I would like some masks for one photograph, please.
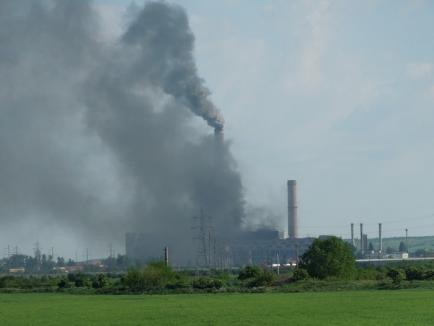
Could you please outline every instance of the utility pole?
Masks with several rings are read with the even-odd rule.
[[[379,249],[378,251],[380,256],[381,256],[383,252],[383,248],[382,233],[382,223],[380,223],[378,224],[379,238]]]
[[[211,267],[211,257],[212,259],[211,254],[211,231],[212,230],[208,229],[208,267]]]
[[[216,238],[214,233],[213,244],[213,260],[214,268],[217,269],[216,254]]]
[[[165,266],[169,266],[169,250],[167,246],[165,246],[164,249],[164,258]]]
[[[113,248],[112,243],[109,243],[109,257],[110,259],[113,258]]]
[[[196,259],[199,266],[202,263],[204,267],[210,266],[209,265],[209,258],[208,254],[209,250],[208,249],[209,245],[207,245],[207,234],[205,216],[203,211],[201,208],[199,216],[194,216],[193,218],[194,220],[198,220],[198,226],[193,226],[192,229],[198,229],[198,233],[197,237],[192,238],[199,241],[197,255]],[[208,235],[208,243],[209,241],[209,233]]]
[[[90,263],[89,262],[89,250],[90,249],[86,248],[86,264]]]
[[[407,253],[409,252],[408,239],[408,228],[406,228],[405,231],[405,237],[406,245]]]
[[[279,252],[276,252],[277,269],[277,275],[280,275],[280,265]]]

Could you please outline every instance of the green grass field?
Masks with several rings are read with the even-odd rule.
[[[113,296],[50,294],[0,294],[0,325],[179,325],[434,325],[434,291],[405,291],[396,291],[339,292],[319,293],[270,294],[231,294],[197,295]]]

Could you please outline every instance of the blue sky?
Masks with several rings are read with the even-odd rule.
[[[382,221],[385,236],[402,235],[407,226],[411,235],[434,235],[434,1],[339,1],[230,0],[208,1],[178,0],[173,2],[182,5],[188,12],[192,29],[196,36],[196,56],[200,73],[213,93],[213,100],[224,113],[226,121],[226,137],[232,141],[233,151],[243,176],[247,199],[250,204],[270,207],[281,218],[279,222],[283,227],[286,222],[285,184],[287,179],[298,179],[300,194],[300,235],[335,234],[349,237],[349,223],[364,223],[368,234],[375,236],[377,223]],[[118,0],[100,1],[96,2],[105,21],[107,34],[118,34],[122,28],[122,15],[129,1]],[[198,126],[207,130],[204,124],[198,121]]]

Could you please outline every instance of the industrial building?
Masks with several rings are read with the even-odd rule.
[[[216,240],[215,234],[208,232],[208,228],[202,225],[203,234],[198,236],[199,243],[196,251],[188,256],[178,257],[177,264],[185,266],[196,266],[213,268],[252,265],[283,263],[294,261],[310,246],[315,238],[299,238],[298,231],[298,207],[297,184],[296,180],[287,180],[288,227],[286,231],[264,228],[252,231],[241,231],[233,238],[222,240],[221,238]],[[127,233],[125,238],[126,254],[133,260],[144,262],[162,258],[164,254],[163,250],[167,245],[172,252],[171,257],[177,258],[179,244],[171,242],[170,236],[166,240],[150,233]],[[287,238],[282,237],[284,233],[288,234]],[[218,132],[219,137],[223,136]]]

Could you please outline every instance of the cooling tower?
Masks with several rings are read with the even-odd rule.
[[[298,238],[298,214],[297,191],[296,180],[287,180],[288,202],[288,237],[293,240]]]

